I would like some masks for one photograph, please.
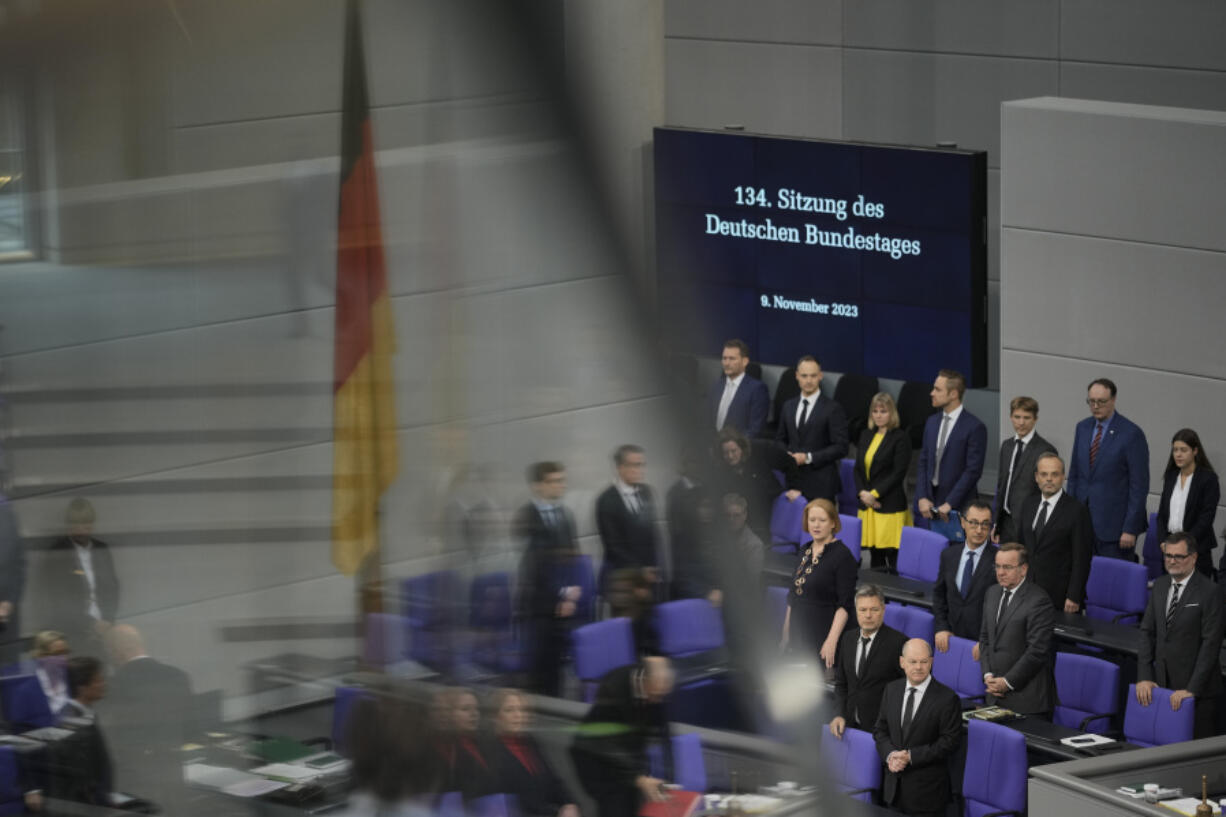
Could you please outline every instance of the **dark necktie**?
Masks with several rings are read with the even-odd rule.
[[[998,610],[997,621],[998,625],[1008,607],[1012,590],[1005,590],[1003,593],[1001,603]]]
[[[1005,487],[1003,508],[1005,512],[1009,512],[1009,493],[1022,457],[1024,450],[1025,444],[1020,438],[1015,441],[1014,451],[1012,456],[1012,460]]]
[[[809,413],[809,400],[805,398],[802,402],[802,412],[798,424],[798,428],[803,427],[807,421]]]
[[[1048,517],[1049,501],[1044,501],[1035,522],[1034,533],[1036,541],[1041,535],[1046,523]]]
[[[1089,458],[1089,463],[1091,468],[1094,466],[1100,445],[1102,434],[1102,423],[1096,423],[1096,431],[1090,447]]]
[[[645,509],[645,500],[643,492],[641,488],[636,487],[634,491],[635,507],[635,511],[636,515],[642,515]]]
[[[857,678],[863,678],[866,669],[869,646],[871,638],[861,637],[861,653],[856,672]]]
[[[1175,583],[1166,615],[1166,623],[1169,629],[1176,609],[1178,605],[1181,589],[1181,583]]]
[[[905,735],[912,721],[914,712],[916,687],[910,686],[908,689],[908,696],[905,705],[902,720],[902,732]]]
[[[960,588],[961,595],[965,598],[969,596],[974,570],[975,552],[971,551],[965,564],[960,583]]]

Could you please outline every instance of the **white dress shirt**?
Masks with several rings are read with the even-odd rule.
[[[1177,475],[1170,499],[1167,528],[1169,532],[1182,532],[1188,496],[1192,482],[1195,476],[1195,471],[1185,480],[1181,475]]]
[[[1031,529],[1033,529],[1043,509],[1043,504],[1047,502],[1047,515],[1045,524],[1051,520],[1055,508],[1063,493],[1062,489],[1054,494],[1049,498],[1045,498],[1040,494],[1039,498],[1040,500],[1038,507],[1034,516],[1031,521]]]
[[[902,704],[900,711],[900,718],[905,714],[906,708],[906,701],[910,694],[908,690],[915,688],[912,716],[913,720],[918,711],[923,698],[924,697],[932,679],[931,673],[921,684],[914,686],[908,681],[904,688]]]
[[[73,545],[82,571],[86,578],[90,593],[89,606],[89,615],[96,620],[102,620],[100,608],[97,602],[95,573],[92,564],[92,539],[89,546],[81,546],[74,541]]]
[[[942,425],[947,425],[945,433],[945,441],[948,445],[948,438],[956,424],[963,410],[964,406],[960,404],[957,408],[945,413],[938,426],[937,439],[938,448],[934,451],[934,455],[938,455],[934,461],[934,466],[939,464],[940,459],[943,455],[943,450],[940,446]],[[932,481],[932,485],[935,487],[939,486],[939,467],[934,467]]]
[[[725,378],[725,388],[722,395],[717,409],[716,426],[717,431],[722,430],[731,404],[740,385],[744,378],[744,373],[734,378]]]
[[[634,514],[639,514],[643,508],[638,496],[638,486],[632,486],[617,478],[615,485],[622,498],[624,503],[629,511]]]
[[[1033,428],[1025,437],[1014,437],[1015,446],[1013,448],[1006,479],[1005,492],[1003,507],[1006,512],[1011,512],[1009,505],[1009,495],[1013,481],[1013,471],[1017,460],[1020,455],[1019,449],[1022,449],[1030,444],[1036,434],[1037,428]],[[1021,443],[1020,447],[1017,443]]]

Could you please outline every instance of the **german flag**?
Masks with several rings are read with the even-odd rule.
[[[334,359],[334,434],[332,554],[334,564],[343,574],[353,575],[368,556],[378,550],[378,502],[399,469],[391,358],[395,346],[382,241],[360,16],[357,0],[349,0],[346,11],[343,101],[338,226]]]

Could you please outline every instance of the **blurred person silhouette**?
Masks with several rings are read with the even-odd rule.
[[[438,791],[444,790],[446,774],[438,751],[438,721],[432,707],[430,712],[422,702],[386,695],[371,698],[363,697],[356,702],[349,720],[347,745],[351,747],[353,792],[344,815],[348,817],[434,817]]]
[[[634,817],[644,803],[662,801],[665,797],[662,780],[649,773],[648,744],[656,741],[670,760],[669,727],[663,702],[674,686],[674,672],[667,658],[655,656],[642,659],[638,664],[612,670],[601,680],[594,702],[578,728],[571,750],[575,771],[583,787],[596,803],[599,817]]]
[[[765,541],[770,538],[770,521],[773,503],[784,489],[773,472],[781,472],[787,485],[796,485],[799,473],[795,460],[779,447],[766,442],[755,444],[735,429],[724,429],[718,436],[719,456],[712,474],[718,496],[733,493],[741,496],[748,502],[748,524],[761,540]],[[794,489],[788,492],[791,500],[800,495],[800,491]]]
[[[671,597],[675,599],[688,598],[705,598],[717,607],[721,604],[723,596],[717,574],[716,536],[719,531],[715,502],[706,490],[699,488],[688,493],[686,499],[689,505],[684,514],[688,521],[678,532],[677,538],[672,541]]]
[[[106,543],[92,537],[97,514],[91,503],[83,497],[76,497],[69,503],[66,514],[67,534],[52,543],[37,571],[34,586],[40,603],[48,607],[48,624],[62,632],[77,654],[105,657],[106,653],[101,635],[113,624],[118,606],[120,588],[110,549]]]
[[[99,712],[105,727],[114,760],[115,779],[123,789],[138,792],[172,813],[185,802],[186,791],[184,786],[180,748],[195,738],[194,701],[189,677],[181,670],[148,656],[141,634],[131,625],[117,624],[107,634],[106,640],[115,670],[109,684],[109,693]]]
[[[749,504],[744,497],[734,493],[728,493],[722,497],[721,508],[728,537],[734,552],[740,560],[735,565],[744,569],[741,574],[755,589],[761,585],[761,575],[766,552],[766,548],[762,540],[748,524]]]
[[[605,596],[610,608],[609,617],[625,617],[631,620],[637,656],[658,653],[658,636],[654,625],[655,577],[644,568],[623,568],[610,572],[607,576],[607,588]]]
[[[26,581],[26,562],[25,549],[21,539],[14,510],[10,501],[0,494],[0,664],[5,664],[18,660],[22,649],[20,623],[20,609]]]
[[[530,465],[526,473],[533,499],[517,511],[513,520],[513,532],[524,545],[519,570],[518,607],[522,625],[526,630],[532,654],[529,670],[529,688],[543,695],[556,696],[560,693],[560,673],[576,609],[582,595],[581,587],[571,584],[567,569],[579,554],[573,514],[562,503],[567,488],[565,467],[559,462],[543,461]]]
[[[35,634],[30,656],[31,662],[30,670],[38,679],[45,694],[52,713],[58,715],[69,700],[67,678],[67,664],[70,648],[62,633],[52,630],[45,630]]]
[[[520,813],[526,817],[580,817],[573,795],[549,763],[536,740],[528,730],[531,719],[526,697],[517,690],[503,689],[493,692],[488,706],[492,716],[494,736],[491,742],[490,756],[494,777],[493,790],[501,793],[513,795],[517,798]]]
[[[480,709],[476,694],[471,689],[456,687],[444,692],[445,702],[436,699],[433,715],[436,723],[447,728],[439,744],[443,751],[445,791],[460,791],[466,801],[492,793],[492,772],[485,745],[480,733]]]
[[[837,660],[839,642],[845,628],[854,615],[853,601],[859,568],[850,551],[835,535],[842,529],[832,501],[819,498],[808,503],[804,510],[806,529],[812,540],[802,552],[794,576],[781,636],[781,649],[789,650],[806,658],[816,659],[829,671]]]
[[[606,580],[612,571],[624,568],[646,569],[653,581],[658,581],[658,544],[654,521],[656,515],[652,489],[645,483],[646,456],[643,448],[632,443],[617,447],[613,457],[616,475],[614,483],[597,498],[595,506],[596,522],[604,553],[604,558],[601,573]]]
[[[70,699],[62,710],[59,726],[70,733],[47,745],[45,756],[35,766],[26,783],[37,787],[26,790],[25,797],[27,807],[34,811],[42,810],[44,796],[104,807],[112,806],[113,776],[111,757],[93,707],[106,696],[106,682],[104,666],[98,658],[91,656],[73,656],[68,660],[67,671]]]

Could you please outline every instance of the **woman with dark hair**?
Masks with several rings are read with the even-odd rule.
[[[439,755],[427,707],[417,701],[388,696],[359,698],[349,719],[348,735],[355,791],[350,800],[346,817],[431,817],[435,812],[436,795],[444,781],[443,758]]]
[[[530,714],[525,697],[517,690],[503,689],[493,693],[489,702],[495,736],[489,752],[494,778],[492,788],[499,793],[514,795],[517,799],[520,813],[528,817],[580,817],[574,797],[550,765],[535,739],[528,731]]]
[[[735,428],[725,428],[718,434],[719,452],[719,463],[716,470],[714,496],[721,497],[727,494],[738,494],[747,500],[749,513],[748,526],[765,542],[770,540],[770,517],[774,500],[784,489],[773,473],[774,469],[782,472],[786,481],[794,482],[796,467],[794,460],[775,446],[768,443],[756,446]]]
[[[1170,456],[1164,474],[1163,488],[1157,512],[1156,541],[1161,542],[1172,532],[1186,532],[1194,538],[1197,555],[1197,570],[1213,578],[1212,551],[1217,544],[1213,524],[1221,494],[1219,480],[1204,452],[1198,433],[1186,427],[1176,432],[1172,439]]]
[[[812,540],[804,549],[795,572],[782,631],[781,647],[819,659],[828,670],[834,666],[839,641],[852,613],[858,567],[849,549],[834,536],[841,530],[840,520],[832,502],[826,499],[815,499],[804,508],[805,527]]]
[[[854,468],[854,476],[860,508],[858,515],[862,522],[861,546],[871,552],[871,563],[874,567],[892,565],[896,558],[903,527],[912,523],[911,512],[906,499],[904,485],[911,458],[911,447],[908,435],[900,426],[900,417],[894,400],[888,393],[882,392],[872,397],[867,427],[860,436]]]

